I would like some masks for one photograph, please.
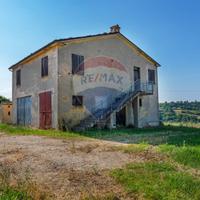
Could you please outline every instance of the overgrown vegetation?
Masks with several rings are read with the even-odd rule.
[[[0,124],[0,131],[8,134],[17,135],[33,135],[44,136],[48,136],[58,138],[75,138],[84,139],[84,136],[82,136],[77,133],[69,132],[65,132],[53,130],[49,130],[33,129],[25,127],[18,126],[14,126],[5,124]]]
[[[9,102],[11,101],[7,98],[3,96],[0,96],[0,104],[5,102]]]
[[[158,144],[162,144],[164,143],[178,145],[180,146],[184,144],[191,145],[200,145],[200,129],[198,128],[191,127],[177,126],[171,126],[167,125],[169,126],[163,126],[155,128],[149,128],[137,129],[133,128],[127,129],[105,130],[89,130],[82,133],[79,133],[85,136],[100,139],[114,141],[132,144],[133,143],[141,143]]]
[[[163,162],[159,163],[149,162],[147,163],[128,164],[124,169],[115,169],[111,174],[116,180],[124,186],[128,193],[132,193],[137,195],[138,199],[161,200],[178,200],[176,199],[185,200],[200,200],[200,180],[188,174],[178,171],[171,165]]]
[[[200,102],[196,101],[192,102],[186,101],[179,101],[175,102],[170,102],[160,103],[160,117],[161,121],[166,122],[178,122],[189,123],[187,122],[194,123],[199,123],[200,121]]]
[[[114,146],[112,150],[120,151],[127,153],[136,158],[143,156],[139,162],[131,163],[120,169],[115,169],[110,172],[111,176],[121,185],[123,186],[128,195],[133,196],[133,199],[160,200],[200,200],[200,128],[177,126],[164,126],[156,128],[134,129],[104,130],[91,130],[81,133],[65,132],[50,130],[35,130],[28,128],[0,124],[0,131],[13,135],[38,135],[69,139],[90,137],[127,143],[132,143],[128,145]],[[29,192],[22,187],[10,187],[8,183],[7,186],[0,188],[1,199],[14,199],[18,200],[31,199],[32,197]],[[88,197],[88,199],[101,200],[99,199],[112,200],[117,198],[116,196],[111,194],[112,195],[102,196]],[[90,153],[92,148],[91,146],[87,146],[84,150],[80,146],[78,151]],[[72,153],[77,152],[74,145],[72,142]],[[158,144],[156,147],[149,144]],[[0,173],[0,177],[4,177]]]
[[[177,162],[186,166],[188,166],[194,168],[200,169],[200,146],[188,146],[182,145],[184,146],[179,147],[172,145],[160,145],[159,149],[161,150],[159,151],[166,153],[173,159]]]
[[[34,200],[32,199],[44,200],[46,195],[46,194],[39,191],[39,189],[36,189],[36,185],[31,182],[29,177],[28,174],[24,175],[24,177],[20,179],[15,176],[13,176],[15,169],[11,167],[8,163],[2,163],[1,161],[0,166],[0,200]]]

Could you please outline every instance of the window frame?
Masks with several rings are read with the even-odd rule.
[[[72,106],[78,107],[82,107],[83,105],[83,96],[79,95],[73,95],[72,98]]]
[[[134,66],[133,70],[134,74],[134,82],[140,80],[141,80],[141,72],[140,67]],[[137,80],[136,79],[136,75],[135,77],[136,73],[135,75],[136,71],[138,74]]]
[[[83,55],[80,55],[72,53],[71,55],[72,67],[72,75],[84,75],[84,59],[85,59]]]
[[[19,87],[21,86],[21,69],[18,69],[16,72],[16,86]]]
[[[152,69],[148,69],[148,82],[151,83],[155,84],[156,82],[156,70]],[[149,80],[152,79],[153,79],[154,80]],[[152,73],[152,74],[151,75],[151,73]],[[152,77],[153,77],[154,78],[152,78]]]
[[[41,75],[42,79],[43,77],[47,77],[49,73],[49,65],[48,56],[45,56],[41,58]]]

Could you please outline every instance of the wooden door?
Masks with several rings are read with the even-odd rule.
[[[45,93],[41,93],[39,94],[40,104],[40,128],[44,129],[48,129],[52,127],[52,113],[51,96],[51,92],[43,92]]]
[[[31,125],[31,110],[32,104],[31,97],[21,97],[23,98],[18,98],[17,101],[17,124],[25,126],[27,126]]]

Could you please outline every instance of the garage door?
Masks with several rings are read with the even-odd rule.
[[[25,97],[21,98],[18,98],[17,101],[17,124],[20,125],[26,126],[31,125],[31,108],[32,104],[31,97]]]

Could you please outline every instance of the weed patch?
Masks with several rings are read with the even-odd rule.
[[[150,162],[145,163],[133,164],[128,164],[125,168],[121,169],[117,169],[113,170],[111,174],[117,181],[123,185],[128,192],[133,193],[138,195],[138,199],[161,200],[175,200],[179,199],[184,200],[200,200],[200,180],[197,179],[185,173],[179,172],[172,166],[168,164],[164,163]]]
[[[46,136],[58,138],[62,138],[79,139],[84,139],[84,136],[80,136],[78,133],[68,132],[59,131],[53,130],[49,130],[33,129],[25,127],[18,126],[14,126],[5,124],[0,124],[0,131],[11,135],[31,135]]]
[[[177,162],[184,165],[194,168],[200,169],[200,146],[182,146],[180,147],[172,145],[160,145],[159,148],[160,151],[163,152],[167,154],[173,159]]]

